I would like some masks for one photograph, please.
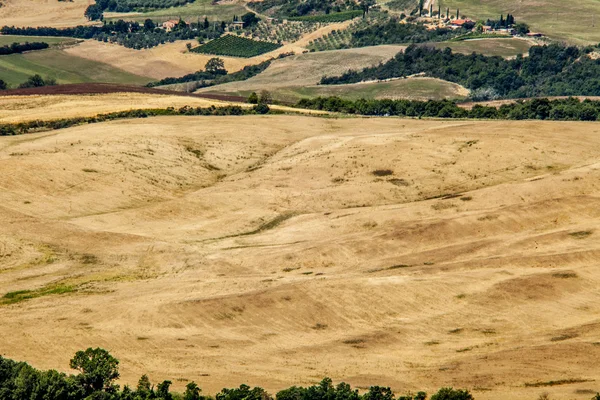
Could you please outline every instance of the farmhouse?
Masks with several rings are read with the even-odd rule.
[[[179,24],[179,20],[168,20],[162,24],[162,28],[166,30],[166,31],[170,31],[174,28]]]

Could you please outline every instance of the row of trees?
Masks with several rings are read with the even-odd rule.
[[[143,11],[149,11],[157,9],[182,6],[188,3],[192,3],[196,0],[98,0],[93,4],[89,5],[83,14],[90,20],[103,20],[103,11],[120,12]]]
[[[209,24],[206,20],[187,24],[183,20],[173,29],[169,31],[160,28],[150,19],[146,19],[143,24],[133,21],[118,20],[105,23],[101,26],[79,26],[71,28],[28,27],[22,28],[4,26],[0,30],[1,34],[31,36],[60,36],[90,39],[119,44],[129,48],[139,49],[152,47],[177,40],[189,40],[197,38],[208,40],[220,37],[225,30],[226,24]]]
[[[167,379],[154,387],[147,375],[143,375],[134,389],[126,385],[121,389],[115,382],[120,377],[118,360],[101,348],[89,348],[84,351],[78,351],[70,361],[70,367],[79,373],[75,375],[67,375],[53,370],[47,371],[40,371],[23,362],[17,362],[0,357],[0,398],[4,400],[143,400],[151,399],[162,400],[209,400],[211,397],[201,395],[201,390],[195,382],[188,383],[183,394],[172,393],[170,389],[172,382]],[[305,388],[294,386],[276,393],[275,399],[281,400],[426,400],[427,394],[423,392],[396,397],[389,387],[372,386],[365,394],[359,394],[358,390],[345,383],[334,385],[331,379],[325,378],[319,384]],[[262,388],[242,384],[237,388],[225,388],[214,397],[215,400],[273,400],[273,397]],[[473,396],[466,390],[455,390],[451,388],[443,388],[431,397],[431,400],[473,400]]]
[[[10,45],[0,46],[0,55],[6,55],[28,51],[40,50],[48,48],[50,46],[46,43],[42,42],[36,42],[28,43],[30,42],[22,43],[17,43],[15,42]]]
[[[515,120],[550,120],[573,121],[595,121],[600,120],[600,101],[580,100],[576,98],[550,100],[545,98],[520,101],[498,107],[477,105],[469,109],[459,107],[456,103],[448,100],[435,101],[389,100],[359,100],[355,101],[332,97],[324,98],[320,97],[313,99],[302,99],[297,105],[298,107],[344,113],[377,116],[396,116],[426,118],[494,119]]]
[[[363,3],[371,3],[368,1],[359,2],[354,0],[346,0],[342,1],[332,0],[264,0],[250,2],[248,5],[259,13],[268,13],[280,18],[297,17],[314,14],[328,14],[334,12],[338,12],[350,10],[363,10],[364,6]]]
[[[447,28],[438,28],[434,30],[427,30],[423,24],[412,23],[402,24],[396,18],[392,18],[382,21],[377,21],[353,32],[349,47],[361,47],[385,44],[412,43],[419,43],[440,41],[444,41],[464,34],[469,31],[463,28],[455,30]]]
[[[495,97],[510,98],[540,97],[545,96],[600,95],[600,61],[585,55],[596,49],[591,47],[581,49],[573,46],[567,47],[557,44],[536,46],[530,48],[528,57],[518,56],[510,61],[500,57],[491,57],[478,54],[465,55],[453,53],[450,48],[440,50],[424,46],[411,46],[387,62],[358,71],[351,70],[337,77],[323,77],[320,84],[343,84],[371,80],[379,80],[407,76],[420,73],[460,84],[474,91],[484,89]]]

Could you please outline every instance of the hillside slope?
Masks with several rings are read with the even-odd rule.
[[[600,356],[599,288],[600,140],[593,123],[424,121],[387,118],[328,119],[291,116],[169,117],[111,122],[23,136],[0,138],[0,225],[0,294],[30,289],[36,298],[0,307],[0,354],[44,368],[64,368],[75,349],[103,345],[122,361],[123,382],[134,383],[145,372],[155,381],[170,378],[178,388],[195,379],[207,394],[243,382],[273,390],[286,386],[314,382],[327,375],[356,385],[385,384],[400,392],[451,385],[471,388],[479,399],[534,398],[545,390],[560,398],[589,398],[600,377],[593,365]],[[573,382],[545,389],[542,382],[569,379]],[[49,294],[55,287],[68,287],[71,294]]]

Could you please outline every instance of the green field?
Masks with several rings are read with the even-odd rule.
[[[9,45],[13,43],[38,42],[44,42],[50,45],[65,44],[72,43],[76,43],[77,39],[65,37],[32,36],[8,35],[0,35],[0,46]]]
[[[600,0],[579,0],[573,3],[567,3],[563,0],[541,0],[537,1],[509,0],[443,0],[443,7],[450,7],[452,12],[456,13],[456,8],[460,9],[462,15],[475,19],[499,18],[500,14],[513,14],[518,22],[525,22],[529,24],[532,30],[541,32],[552,38],[563,40],[578,44],[600,43]]]
[[[426,78],[409,78],[383,82],[378,82],[344,85],[324,85],[281,87],[270,89],[274,99],[283,102],[294,103],[303,98],[309,98],[335,96],[353,100],[363,99],[383,99],[387,98],[400,99],[427,100],[432,99],[437,100],[449,98],[454,99],[462,99],[466,97],[466,90],[457,84],[436,79]],[[205,93],[234,95],[247,97],[253,91],[249,90],[227,91],[220,91],[218,86],[201,92]]]
[[[433,46],[437,48],[442,49],[449,47],[456,53],[469,54],[474,52],[490,56],[498,56],[507,58],[516,56],[518,54],[523,54],[527,53],[532,44],[529,41],[509,37],[505,38],[479,39],[472,40],[443,42],[427,44],[429,46]]]
[[[145,13],[105,13],[105,19],[109,20],[122,19],[140,21],[150,18],[156,21],[165,21],[171,19],[178,19],[181,17],[189,21],[206,16],[211,21],[231,21],[234,15],[243,15],[249,11],[238,3],[226,4],[212,4],[213,0],[197,0],[193,3],[186,4],[185,6],[161,9]]]
[[[211,41],[199,47],[192,49],[193,52],[207,54],[247,58],[257,56],[275,50],[281,46],[280,44],[254,40],[233,35],[225,35]]]
[[[60,84],[73,83],[97,82],[118,83],[141,85],[147,83],[153,79],[132,74],[106,64],[100,63],[70,55],[60,50],[53,49],[27,53],[0,56],[0,78],[13,87],[27,80],[29,76],[36,74],[56,79]]]

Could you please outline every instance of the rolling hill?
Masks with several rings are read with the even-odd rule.
[[[470,388],[478,399],[533,398],[546,391],[559,398],[588,399],[600,377],[592,366],[600,355],[598,315],[598,158],[600,143],[594,124],[527,121],[446,121],[385,118],[319,118],[287,115],[230,117],[166,117],[117,121],[0,139],[0,256],[1,296],[28,289],[34,298],[0,306],[0,354],[44,368],[64,368],[74,351],[89,346],[105,346],[127,366],[121,383],[134,383],[145,372],[155,381],[170,378],[177,389],[194,379],[207,394],[244,382],[274,391],[285,386],[318,382],[324,375],[362,387],[374,384],[389,385],[398,393],[449,386]],[[6,99],[3,108],[18,107],[24,99]],[[29,114],[46,105],[28,103]],[[57,287],[70,289],[53,295]]]

